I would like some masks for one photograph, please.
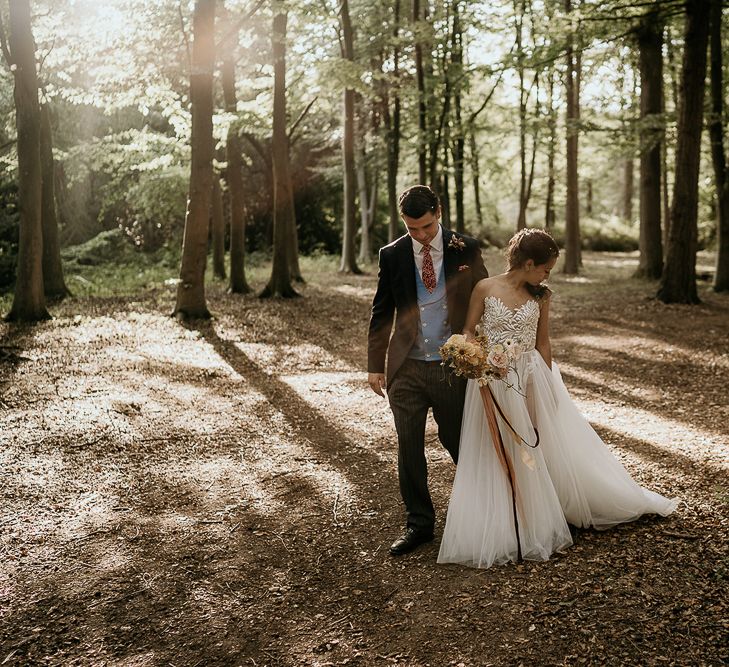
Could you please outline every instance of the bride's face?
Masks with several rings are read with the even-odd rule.
[[[547,263],[543,264],[535,265],[532,260],[528,260],[525,266],[527,282],[532,285],[536,286],[545,281],[549,278],[551,271],[554,267],[558,258],[551,258]]]

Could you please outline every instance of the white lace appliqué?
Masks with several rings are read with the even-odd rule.
[[[484,310],[482,321],[483,333],[487,335],[490,343],[497,343],[506,344],[510,341],[516,344],[524,351],[535,349],[537,327],[540,314],[539,303],[533,299],[526,302],[516,310],[509,308],[500,298],[488,295],[485,299]]]

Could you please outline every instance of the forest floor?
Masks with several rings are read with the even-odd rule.
[[[405,557],[391,558],[387,549],[405,522],[397,485],[395,433],[389,409],[366,385],[366,333],[375,275],[344,276],[304,261],[303,298],[283,302],[227,295],[223,282],[213,282],[207,293],[213,320],[183,324],[171,318],[175,289],[160,282],[133,296],[72,298],[52,308],[56,319],[34,326],[0,326],[0,665],[248,665],[252,666],[345,665],[727,665],[727,584],[729,565],[727,454],[729,450],[729,295],[717,295],[701,284],[701,306],[664,306],[651,298],[657,285],[631,280],[635,255],[587,253],[582,277],[553,276],[553,350],[569,390],[595,428],[640,484],[682,501],[673,517],[644,519],[603,532],[575,530],[573,547],[545,562],[514,564],[483,570],[435,564],[454,468],[430,424],[427,437],[431,488],[438,513],[436,540]],[[502,262],[490,253],[487,264],[495,274]]]

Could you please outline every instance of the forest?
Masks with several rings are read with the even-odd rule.
[[[443,199],[443,224],[498,248],[524,225],[550,229],[565,247],[564,272],[579,273],[582,250],[639,251],[638,276],[660,280],[657,296],[664,302],[696,303],[696,252],[714,252],[714,270],[698,276],[719,291],[728,287],[725,73],[727,40],[721,3],[664,1],[638,3],[504,2],[276,3],[79,2],[58,3],[12,3],[4,11],[0,102],[5,120],[0,137],[0,287],[15,294],[9,317],[30,320],[46,316],[45,300],[88,291],[74,263],[118,258],[117,264],[165,264],[187,290],[178,292],[177,312],[195,316],[205,313],[204,276],[226,279],[232,293],[247,293],[246,262],[272,261],[267,294],[289,296],[303,279],[298,255],[339,255],[339,271],[356,273],[370,265],[378,247],[402,234],[396,202],[400,189],[417,182],[432,185]]]
[[[725,663],[729,422],[729,177],[727,162],[729,12],[723,0],[512,0],[0,0],[0,576],[0,664],[117,665],[713,665]],[[437,544],[403,561],[389,558],[385,548],[400,521],[395,433],[388,405],[366,388],[367,330],[377,279],[378,249],[405,234],[397,196],[416,183],[428,184],[440,197],[442,226],[478,240],[490,274],[503,271],[503,249],[514,233],[528,226],[549,230],[562,249],[554,274],[553,348],[567,386],[596,431],[640,483],[681,500],[677,514],[600,531],[577,529],[573,548],[549,561],[478,570],[436,565]],[[440,522],[455,473],[429,421],[426,439],[432,491]]]

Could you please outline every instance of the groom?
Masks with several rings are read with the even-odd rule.
[[[432,408],[440,440],[457,464],[459,442],[466,384],[465,379],[446,372],[440,364],[439,348],[451,334],[462,332],[473,285],[487,276],[477,241],[442,228],[439,221],[441,212],[437,195],[428,186],[416,185],[403,192],[399,200],[399,210],[408,233],[380,250],[378,283],[373,302],[368,339],[368,382],[373,391],[381,396],[386,389],[398,436],[398,466],[400,489],[407,513],[406,529],[390,548],[391,555],[404,554],[433,539],[435,512],[428,489],[424,439],[427,413]],[[396,323],[391,338],[393,318]]]

